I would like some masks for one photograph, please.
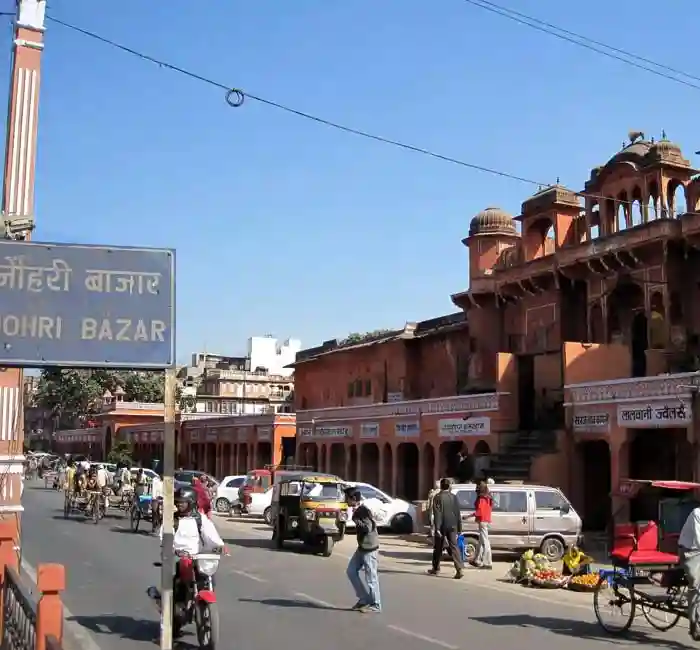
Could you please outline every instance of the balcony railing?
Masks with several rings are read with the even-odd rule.
[[[413,415],[418,416],[457,413],[469,413],[479,411],[498,411],[499,397],[502,393],[482,393],[484,394],[465,395],[397,402],[355,406],[323,408],[297,411],[297,423],[308,423],[324,421],[343,421]]]
[[[700,386],[700,373],[696,372],[648,377],[632,378],[571,384],[565,386],[566,403],[570,405],[606,403],[624,400],[661,399],[668,397],[690,397],[694,389]]]

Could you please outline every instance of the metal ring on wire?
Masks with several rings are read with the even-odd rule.
[[[232,107],[240,107],[244,102],[245,98],[245,94],[241,91],[237,89],[233,88],[227,92],[226,97],[226,102]]]

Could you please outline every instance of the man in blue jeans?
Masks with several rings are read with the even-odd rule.
[[[350,561],[347,568],[347,576],[355,591],[358,600],[352,609],[365,613],[381,613],[381,602],[378,572],[378,560],[379,540],[377,526],[370,509],[362,503],[361,493],[356,489],[348,490],[347,497],[348,505],[354,509],[352,518],[356,526],[357,548]]]

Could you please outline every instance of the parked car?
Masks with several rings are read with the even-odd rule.
[[[562,492],[555,487],[535,485],[496,484],[488,486],[493,500],[492,520],[489,533],[492,549],[508,551],[537,548],[551,561],[560,561],[568,545],[579,544],[582,526],[581,519]],[[451,489],[458,498],[463,517],[474,512],[476,489],[475,484],[454,484]],[[475,557],[478,544],[477,524],[472,519],[465,522],[464,531],[466,538],[467,557],[470,561]]]
[[[402,499],[392,497],[371,484],[360,482],[347,482],[346,484],[359,489],[365,503],[375,515],[379,529],[388,529],[397,534],[408,534],[414,531],[417,518],[416,506]],[[354,529],[354,523],[352,519],[352,509],[348,514],[347,529]]]
[[[250,496],[250,501],[247,508],[247,514],[258,517],[262,516],[266,524],[271,525],[272,523],[272,495],[274,486],[269,488],[269,489],[262,493],[252,493]]]
[[[181,483],[185,483],[192,486],[193,479],[196,478],[206,477],[209,481],[213,481],[218,487],[219,481],[212,476],[203,471],[193,470],[183,470],[179,471],[176,471],[174,475],[175,480],[179,481]]]
[[[246,477],[245,475],[234,475],[224,477],[220,484],[218,485],[214,502],[215,510],[220,513],[227,513],[238,506],[239,502],[239,489]]]

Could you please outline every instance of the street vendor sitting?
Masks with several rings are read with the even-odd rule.
[[[563,559],[563,563],[562,574],[571,576],[576,575],[584,575],[590,573],[590,564],[593,559],[587,556],[575,545],[570,545],[562,559]]]

